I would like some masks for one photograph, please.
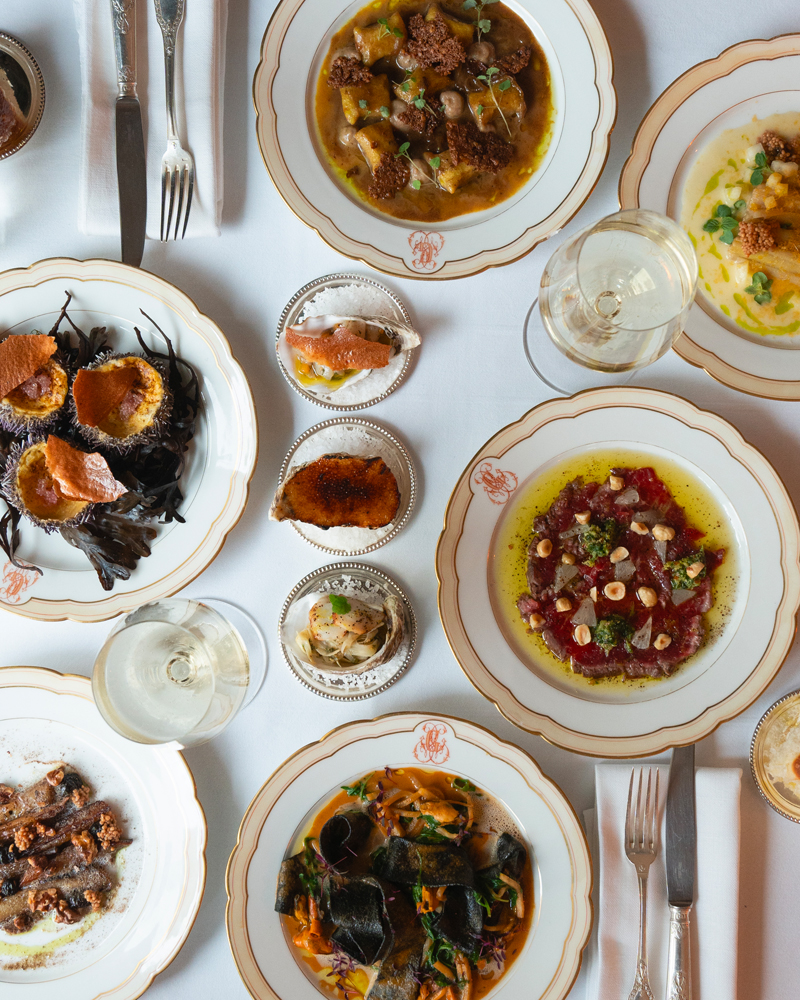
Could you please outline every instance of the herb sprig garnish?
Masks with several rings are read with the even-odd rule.
[[[477,39],[480,43],[481,36],[489,33],[492,26],[490,20],[483,18],[483,11],[485,6],[498,2],[498,0],[468,0],[463,0],[462,7],[465,11],[471,10],[477,7],[477,15],[478,19],[476,23],[477,31]]]
[[[380,18],[376,21],[380,26],[378,37],[379,40],[391,33],[398,38],[402,38],[404,33],[398,28],[390,26],[387,18]]]
[[[720,231],[719,240],[729,246],[738,235],[738,219],[733,215],[734,211],[740,211],[747,205],[743,199],[738,199],[732,208],[722,203],[716,206],[711,217],[703,224],[703,230],[711,234]]]
[[[751,173],[750,182],[754,187],[763,183],[766,177],[771,173],[765,152],[758,152],[755,158],[756,169]]]
[[[347,614],[351,609],[351,605],[345,596],[330,593],[329,598],[331,605],[334,614]]]
[[[369,781],[373,775],[372,771],[353,786],[340,786],[349,796],[360,799],[362,801],[366,801],[368,797],[366,789]]]
[[[405,157],[413,167],[414,164],[409,152],[410,146],[410,142],[406,141],[399,147],[399,151],[393,155],[397,158]],[[419,190],[421,186],[420,180],[415,178],[411,181],[411,185],[414,190]]]
[[[771,293],[772,279],[768,279],[764,272],[759,271],[752,274],[751,284],[745,287],[745,293],[753,295],[755,302],[759,304],[764,304],[771,301],[772,295]]]
[[[504,113],[498,102],[494,89],[494,78],[500,71],[496,65],[487,69],[486,74],[481,74],[476,78],[480,81],[486,83],[497,111],[499,112],[508,132],[510,138],[511,136],[511,129]],[[497,83],[498,91],[505,92],[511,87],[511,82],[510,78],[505,78]]]

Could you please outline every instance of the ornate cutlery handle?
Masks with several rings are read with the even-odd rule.
[[[157,21],[162,31],[165,59],[165,73],[167,109],[168,139],[178,139],[175,114],[175,52],[177,33],[184,17],[185,5],[185,0],[154,0]]]
[[[137,97],[136,80],[136,0],[111,0],[117,74],[118,97]]]
[[[670,921],[666,1000],[692,1000],[690,941],[690,927],[689,916],[691,907],[670,906]]]

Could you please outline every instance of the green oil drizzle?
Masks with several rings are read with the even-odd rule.
[[[727,316],[730,317],[731,314],[728,306],[724,304],[721,304],[720,307],[721,311]]]
[[[734,169],[737,169],[737,165],[735,161],[731,158],[729,158],[727,162],[730,167]]]
[[[775,307],[775,312],[778,316],[784,314],[792,308],[791,300],[794,293],[792,290],[781,295]]]
[[[758,318],[754,315],[748,306],[744,296],[739,293],[734,293],[734,299],[742,309],[746,315],[756,326],[751,326],[738,317],[736,323],[749,332],[756,333],[760,335],[781,335],[795,333],[800,327],[800,320],[784,326],[767,326],[761,323]]]
[[[720,269],[722,277],[725,282],[730,282],[730,277],[728,272],[724,265],[721,265]]]
[[[722,168],[711,176],[705,187],[704,195],[708,195],[718,187],[720,175],[724,172],[724,168]]]
[[[709,248],[709,252],[714,256],[720,260],[723,259],[721,254],[717,248],[712,242]]]

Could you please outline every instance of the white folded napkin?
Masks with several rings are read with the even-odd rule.
[[[195,166],[195,186],[186,237],[219,235],[223,196],[222,113],[228,0],[187,0],[184,20],[179,32],[176,59],[176,96],[179,133],[183,147],[193,155]],[[116,168],[115,125],[116,76],[111,8],[111,0],[73,0],[79,43],[82,91],[79,229],[89,235],[107,235],[119,232],[119,207]],[[147,165],[148,204],[147,237],[159,239],[161,200],[161,158],[166,148],[166,104],[162,37],[152,0],[137,0],[137,75],[144,130]]]
[[[699,768],[696,774],[697,863],[695,883],[695,903],[691,914],[694,1000],[736,1000],[741,769]],[[595,834],[593,850],[597,891],[594,938],[587,961],[587,1000],[627,1000],[633,985],[638,943],[638,888],[636,872],[624,853],[624,826],[631,764],[598,764],[595,769],[596,810],[594,816]],[[650,869],[648,893],[648,963],[652,990],[656,998],[665,996],[669,919],[665,876],[664,823],[668,766],[660,766],[661,836],[658,854]]]

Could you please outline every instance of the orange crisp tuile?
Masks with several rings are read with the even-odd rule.
[[[49,434],[45,451],[47,468],[65,498],[101,503],[113,501],[126,492],[127,488],[115,479],[105,459],[98,453],[87,453],[75,448],[65,441]]]
[[[57,349],[57,344],[54,338],[40,334],[31,334],[27,335],[11,335],[0,343],[0,400],[29,379],[46,363]]]
[[[392,349],[390,345],[366,340],[351,332],[346,325],[341,325],[333,333],[320,336],[311,336],[296,332],[291,326],[287,329],[286,340],[289,345],[302,353],[308,361],[321,364],[336,371],[373,369],[385,367],[388,363]]]
[[[130,365],[124,365],[105,370],[80,369],[73,383],[73,396],[76,408],[78,421],[84,426],[97,427],[120,404],[132,387],[137,377],[137,367]]]

